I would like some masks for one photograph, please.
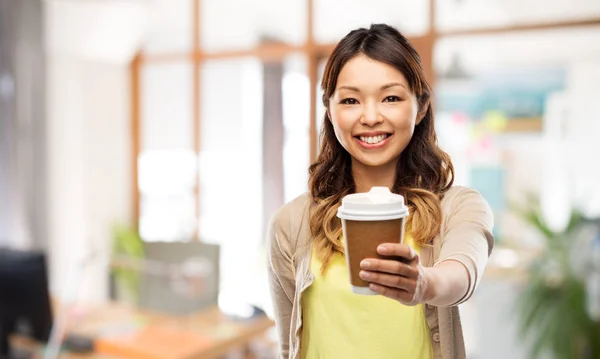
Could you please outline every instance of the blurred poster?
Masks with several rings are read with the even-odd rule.
[[[548,96],[565,88],[567,73],[565,68],[525,68],[523,69],[505,69],[468,76],[458,80],[446,81],[442,77],[437,88],[437,110],[443,112],[457,112],[462,113],[476,121],[485,119],[489,113],[499,114],[508,120],[543,119],[545,104]]]

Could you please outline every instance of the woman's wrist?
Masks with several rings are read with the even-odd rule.
[[[434,268],[428,267],[423,267],[423,271],[425,286],[425,291],[423,301],[425,303],[435,302],[437,295],[436,289],[438,285],[438,279]]]
[[[425,300],[424,302],[435,306],[450,306],[461,300],[468,291],[469,281],[468,272],[463,264],[454,260],[448,260],[440,263],[434,267],[428,267],[424,269],[424,274],[427,285],[424,296]]]

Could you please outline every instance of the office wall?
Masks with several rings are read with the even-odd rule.
[[[13,181],[14,163],[13,155],[14,139],[10,134],[14,132],[14,114],[15,110],[14,91],[14,65],[12,48],[14,44],[14,38],[13,23],[10,19],[13,12],[14,4],[8,1],[2,0],[0,3],[0,246],[7,245],[11,242],[12,232],[12,213],[11,209],[13,200],[13,195],[11,190]]]
[[[110,227],[117,222],[128,223],[131,210],[131,199],[130,186],[131,180],[128,81],[127,67],[122,65],[95,63],[74,59],[50,58],[48,69],[48,147],[47,158],[49,170],[48,193],[50,231],[51,285],[54,292],[64,290],[68,276],[92,250],[99,256],[93,261],[89,262],[83,278],[86,283],[81,289],[82,297],[91,300],[105,298],[107,285],[105,264],[111,241]]]
[[[600,81],[600,50],[597,50],[594,55],[578,59],[573,62],[568,80],[569,86],[569,107],[568,120],[570,125],[565,136],[567,147],[566,157],[570,166],[566,169],[571,176],[572,184],[570,192],[574,202],[581,206],[582,210],[589,216],[600,216],[600,168],[597,157],[600,152],[600,98],[598,87]]]
[[[69,287],[74,285],[75,274],[83,274],[77,281],[79,297],[87,301],[104,300],[107,296],[107,260],[111,242],[111,226],[115,223],[130,223],[132,210],[131,197],[131,156],[129,63],[139,44],[146,10],[144,3],[48,1],[45,15],[48,62],[47,67],[47,147],[46,158],[48,170],[47,184],[51,289],[55,295],[60,295]],[[81,261],[93,252],[96,259],[87,262],[84,270]]]
[[[44,89],[44,70],[45,66],[43,28],[43,3],[38,0],[20,2],[1,0],[0,5],[0,245],[7,245],[15,247],[35,247],[44,248],[46,243],[45,192],[46,170],[42,157],[45,150],[45,112]]]

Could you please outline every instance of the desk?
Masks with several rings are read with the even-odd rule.
[[[247,320],[235,320],[221,313],[216,307],[188,316],[172,316],[156,313],[147,312],[121,305],[112,303],[103,305],[78,307],[71,311],[68,333],[83,335],[95,338],[101,338],[121,333],[126,334],[139,329],[151,327],[163,330],[175,330],[179,333],[184,333],[200,337],[204,344],[190,356],[185,358],[216,359],[235,350],[242,349],[247,350],[248,346],[251,341],[264,335],[274,324],[268,317],[262,316]],[[105,346],[104,350],[97,348],[101,353],[97,352],[83,355],[79,354],[63,353],[59,359],[110,359],[127,358],[128,355],[114,355],[114,349],[107,351]],[[26,346],[31,347],[31,343],[21,338],[17,338],[13,343],[17,346]],[[161,340],[160,336],[154,336],[157,342]]]

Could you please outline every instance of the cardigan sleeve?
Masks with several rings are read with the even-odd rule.
[[[289,238],[290,234],[288,230],[289,226],[290,216],[288,207],[284,206],[272,216],[268,226],[267,235],[268,267],[268,276],[270,292],[274,311],[274,317],[278,334],[280,347],[279,354],[281,358],[288,358],[289,354],[290,332],[293,304],[295,294],[295,283],[293,257],[292,249]]]
[[[494,222],[492,209],[482,195],[476,190],[465,188],[454,199],[448,216],[445,230],[443,234],[439,257],[434,266],[444,261],[453,260],[460,262],[467,270],[469,282],[468,290],[460,300],[452,305],[458,305],[468,300],[473,294],[479,283],[494,245],[494,239],[492,233]]]

